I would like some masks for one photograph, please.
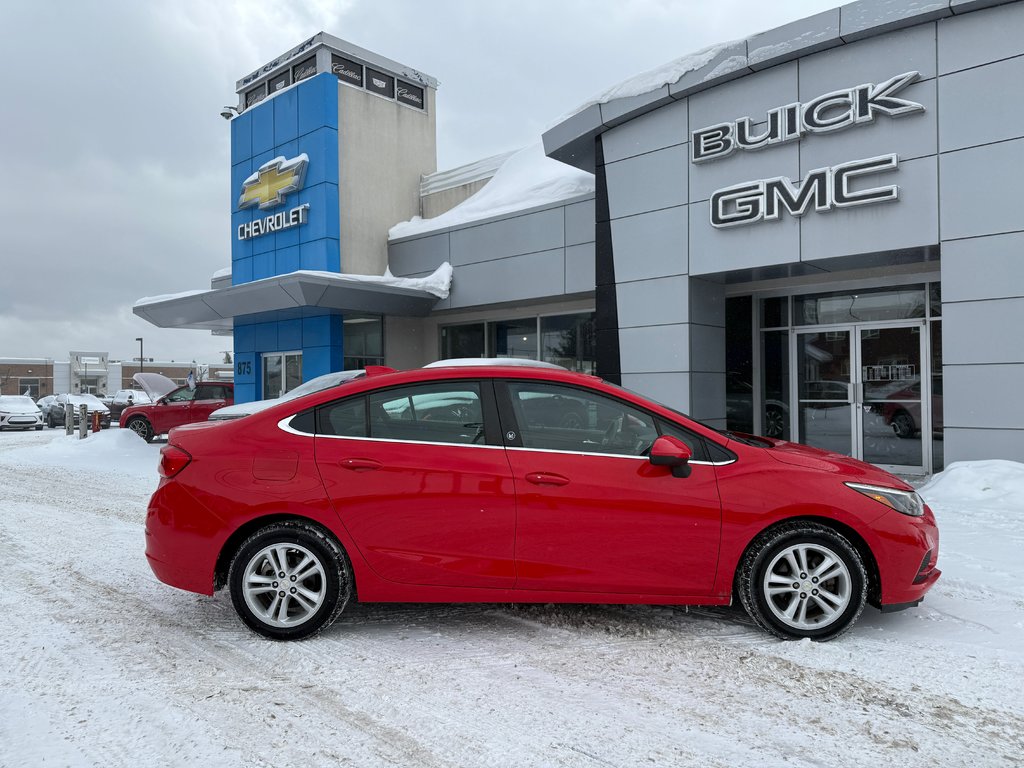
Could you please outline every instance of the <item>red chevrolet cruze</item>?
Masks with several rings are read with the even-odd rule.
[[[542,368],[480,365],[395,372],[383,367],[324,391],[287,401],[236,420],[193,424],[174,429],[161,453],[160,483],[150,502],[146,525],[147,557],[158,578],[175,587],[207,595],[228,585],[236,611],[251,629],[273,639],[301,639],[330,625],[351,601],[620,603],[728,605],[737,597],[757,624],[781,638],[831,639],[850,627],[868,602],[886,611],[915,606],[937,579],[938,532],[932,513],[908,484],[877,468],[850,458],[780,441],[717,431],[655,402],[587,375]]]

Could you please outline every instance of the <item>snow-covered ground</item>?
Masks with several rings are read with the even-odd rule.
[[[869,607],[852,631],[830,644],[782,643],[755,629],[739,610],[598,606],[358,606],[314,640],[284,645],[259,639],[238,623],[225,593],[208,599],[158,584],[144,560],[142,524],[159,448],[115,429],[81,441],[54,432],[0,433],[0,553],[7,568],[0,604],[7,628],[0,638],[0,765],[5,766],[386,766],[1020,766],[1024,747],[1024,466],[1003,461],[956,465],[923,489],[941,524],[943,577],[919,609],[884,616]]]

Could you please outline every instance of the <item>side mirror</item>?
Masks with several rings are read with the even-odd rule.
[[[669,466],[674,477],[684,478],[689,476],[691,472],[689,462],[692,457],[692,451],[683,441],[671,436],[663,435],[655,440],[650,450],[649,459],[650,463],[655,466]]]

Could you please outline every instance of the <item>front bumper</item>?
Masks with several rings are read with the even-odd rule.
[[[30,429],[43,424],[41,416],[29,414],[14,414],[8,415],[0,416],[0,428],[25,429]]]
[[[939,578],[942,572],[937,568],[939,548],[939,533],[932,511],[925,505],[924,515],[918,518],[909,517],[896,512],[885,515],[872,525],[881,539],[880,546],[875,550],[881,585],[879,607],[884,611],[898,610],[918,604]]]

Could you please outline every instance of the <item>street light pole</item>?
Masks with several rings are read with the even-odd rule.
[[[143,342],[143,337],[137,337],[135,341],[138,341],[140,345],[139,366],[139,371],[140,373],[144,371],[144,365]]]

